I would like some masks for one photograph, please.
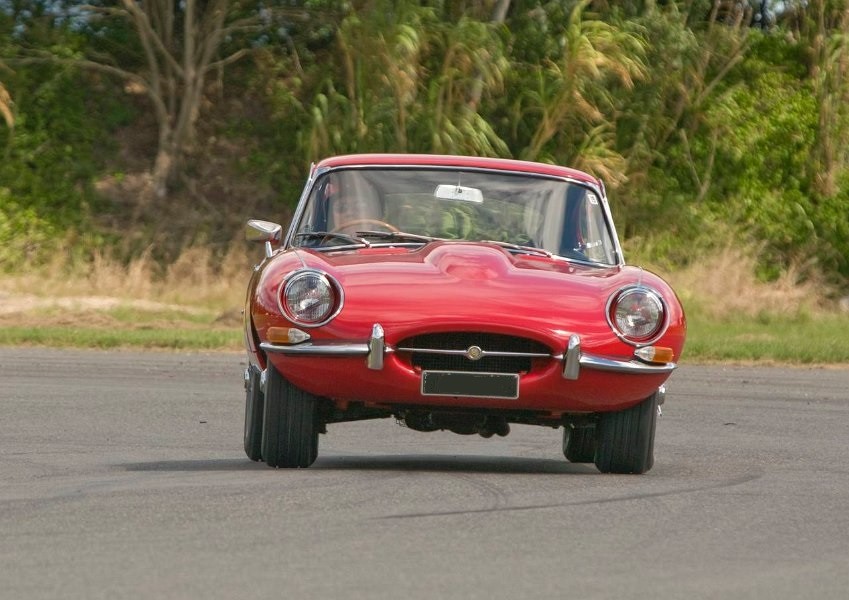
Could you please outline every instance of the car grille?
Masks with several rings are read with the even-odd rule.
[[[499,373],[530,373],[534,358],[551,358],[551,352],[544,344],[525,338],[496,334],[468,332],[445,333],[419,335],[400,341],[395,348],[398,352],[409,353],[410,364],[423,370],[432,370]],[[475,361],[470,356],[472,347],[477,347],[483,352],[483,356]]]

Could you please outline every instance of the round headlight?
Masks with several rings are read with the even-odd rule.
[[[334,316],[340,305],[337,289],[326,274],[316,271],[301,271],[295,273],[286,280],[280,298],[281,308],[288,318],[297,323],[308,326],[314,326],[322,324]]]
[[[648,288],[640,287],[632,287],[618,292],[611,303],[608,314],[611,325],[618,334],[628,342],[636,344],[647,343],[653,340],[662,330],[665,320],[665,311],[663,301],[658,293]]]

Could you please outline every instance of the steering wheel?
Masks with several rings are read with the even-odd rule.
[[[378,226],[386,229],[394,233],[400,232],[400,229],[386,222],[377,219],[367,218],[362,218],[358,219],[350,220],[340,224],[330,231],[330,233],[337,233],[349,228],[368,224]]]

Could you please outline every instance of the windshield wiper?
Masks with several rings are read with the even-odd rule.
[[[505,249],[548,257],[548,258],[552,258],[553,254],[550,252],[541,248],[529,246],[520,245],[508,242],[489,240],[485,240],[481,243],[489,243],[497,245]]]
[[[442,239],[429,236],[421,235],[399,231],[357,231],[356,233],[358,236],[379,238],[385,240],[393,240],[426,243],[440,240]]]
[[[295,233],[295,237],[300,238],[310,238],[314,239],[319,238],[323,239],[330,238],[340,239],[354,245],[369,247],[372,246],[368,241],[362,238],[339,232],[321,231],[312,231],[308,232]]]

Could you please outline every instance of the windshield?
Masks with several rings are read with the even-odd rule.
[[[615,247],[599,197],[589,188],[562,180],[537,176],[452,169],[390,168],[335,169],[316,178],[295,231],[292,245],[328,250],[351,246],[406,245],[419,246],[435,239],[497,242],[512,252],[550,254],[609,266],[616,263]]]

